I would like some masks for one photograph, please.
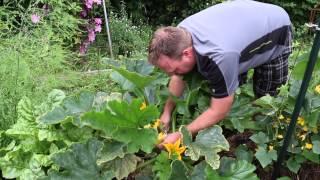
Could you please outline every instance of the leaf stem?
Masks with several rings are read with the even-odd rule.
[[[171,124],[172,128],[171,126],[172,132],[176,132],[176,109],[175,109],[172,114],[172,118],[171,116],[172,122]]]
[[[136,170],[141,169],[145,167],[150,164],[151,164],[156,161],[156,158],[153,158],[153,159],[146,161],[142,163],[137,166]]]

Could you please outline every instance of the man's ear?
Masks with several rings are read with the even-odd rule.
[[[189,48],[184,49],[182,53],[183,56],[187,56],[188,57],[193,56],[193,51],[192,47],[187,47]]]

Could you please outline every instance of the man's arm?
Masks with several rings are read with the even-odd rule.
[[[212,98],[210,107],[193,121],[193,122],[188,125],[187,128],[193,135],[197,133],[199,131],[209,127],[217,123],[226,116],[229,111],[231,108],[233,101],[234,96],[230,94],[230,96],[224,98],[216,99]],[[158,146],[161,148],[163,144],[176,142],[180,137],[181,139],[181,133],[179,132],[175,132],[167,135],[163,142]]]
[[[182,77],[176,75],[172,75],[170,80],[168,88],[170,93],[175,96],[179,98],[182,94],[184,90],[185,84],[182,78]],[[175,102],[171,99],[173,98],[168,98],[164,107],[163,113],[162,114],[160,118],[161,121],[167,129],[169,124],[172,111],[173,110],[175,106]]]
[[[197,132],[201,130],[209,127],[217,123],[226,116],[231,108],[233,101],[234,95],[231,95],[226,97],[217,99],[213,98],[211,99],[211,103],[210,107],[199,116],[191,123],[187,126],[187,128],[192,134],[196,134]]]

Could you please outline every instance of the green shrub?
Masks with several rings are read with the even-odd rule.
[[[138,54],[146,54],[146,52],[149,41],[150,36],[152,32],[151,27],[145,25],[135,26],[131,21],[131,20],[125,17],[118,17],[116,14],[112,13],[110,15],[110,30],[112,42],[113,54],[117,56],[125,56],[129,57]],[[107,34],[100,34],[97,38],[97,44],[104,47],[108,47],[105,45],[107,42]]]
[[[0,109],[0,119],[3,121],[11,121],[8,123],[1,122],[0,125],[9,126],[15,118],[15,105],[23,96],[27,95],[31,96],[35,99],[39,99],[45,86],[44,82],[46,77],[51,74],[55,74],[60,72],[66,68],[63,64],[70,55],[70,52],[59,43],[51,41],[50,30],[44,31],[40,30],[35,30],[35,32],[31,34],[24,34],[20,33],[11,37],[12,38],[3,39],[0,43],[0,57],[1,61],[0,70],[0,100],[1,104]],[[7,128],[5,127],[0,127],[0,129]]]
[[[16,106],[18,101],[24,96],[31,96],[36,102],[40,100],[57,84],[54,80],[57,75],[62,72],[68,70],[67,62],[77,57],[72,52],[70,47],[74,46],[75,42],[80,31],[79,27],[82,22],[76,17],[80,7],[78,3],[62,0],[44,0],[38,1],[32,0],[18,1],[14,0],[12,1],[4,1],[4,5],[0,9],[0,57],[1,61],[0,68],[0,129],[6,129],[16,121]],[[39,18],[36,22],[31,19],[32,15],[36,16]],[[48,4],[48,9],[41,8],[44,4]]]

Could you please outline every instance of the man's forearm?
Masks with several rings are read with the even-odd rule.
[[[211,102],[211,106],[199,116],[191,123],[187,126],[187,128],[192,134],[196,134],[197,132],[201,130],[209,127],[217,123],[225,117],[228,113],[231,108],[233,100],[233,95],[222,99],[213,99]]]
[[[190,133],[195,134],[199,131],[203,129],[207,128],[219,122],[220,120],[224,118],[226,114],[221,114],[223,113],[216,112],[210,109],[208,109],[199,116],[191,123],[187,126],[187,130],[188,129]]]
[[[171,116],[171,113],[175,106],[175,102],[171,99],[173,98],[168,98],[168,100],[167,100],[163,110],[163,114],[166,116]]]

